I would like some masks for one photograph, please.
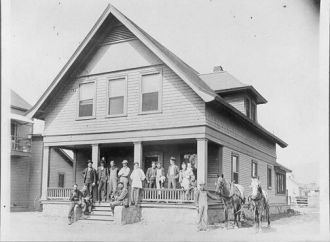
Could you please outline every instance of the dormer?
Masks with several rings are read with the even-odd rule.
[[[257,123],[257,105],[267,103],[267,101],[253,86],[244,84],[238,80],[228,72],[223,70],[221,66],[215,66],[212,73],[204,74],[200,74],[200,78],[208,84],[218,95],[224,99],[230,104],[249,118]]]

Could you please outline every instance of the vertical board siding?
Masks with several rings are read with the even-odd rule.
[[[205,104],[197,94],[175,74],[167,66],[162,66],[163,78],[162,113],[139,115],[139,103],[140,75],[141,71],[150,70],[159,70],[159,68],[146,68],[135,70],[126,71],[112,75],[109,74],[91,78],[96,80],[97,91],[96,100],[96,115],[95,119],[85,120],[76,120],[78,93],[77,88],[80,80],[73,81],[60,90],[58,94],[47,108],[47,114],[45,120],[45,135],[74,134],[100,132],[108,132],[134,130],[164,128],[205,124]],[[128,93],[127,116],[112,118],[107,118],[107,82],[112,76],[127,75]]]
[[[59,172],[64,174],[64,187],[72,187],[73,183],[73,166],[68,163],[58,152],[58,151],[53,148],[51,148],[50,155],[50,161],[49,182],[49,187],[58,187],[59,176]]]
[[[14,207],[16,206],[23,207],[27,208],[29,203],[28,200],[29,177],[29,169],[30,157],[16,157],[12,156],[11,159],[11,185],[10,183],[11,189],[11,206]]]
[[[276,157],[276,143],[269,141],[252,131],[238,123],[236,120],[227,116],[223,113],[219,112],[215,110],[210,106],[206,106],[206,121],[209,126],[223,133],[244,143],[260,150],[272,156]]]

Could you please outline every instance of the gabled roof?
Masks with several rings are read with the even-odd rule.
[[[18,109],[22,111],[27,111],[33,106],[31,105],[19,95],[15,92],[16,91],[11,90],[11,107]]]
[[[202,80],[206,83],[218,94],[228,94],[242,92],[250,92],[256,98],[257,104],[262,104],[267,103],[267,101],[253,86],[244,84],[232,75],[226,71],[216,71],[216,72],[204,74],[199,75]]]
[[[214,101],[224,105],[229,111],[235,113],[240,119],[249,123],[253,128],[258,130],[264,134],[267,137],[273,140],[282,147],[286,147],[287,144],[272,134],[267,131],[259,125],[254,123],[243,114],[236,110],[223,99],[216,94],[208,84],[201,79],[198,72],[184,62],[134,23],[113,6],[109,4],[103,13],[69,60],[62,69],[34,106],[30,110],[27,115],[32,118],[38,118],[42,112],[42,106],[48,101],[58,85],[67,78],[77,64],[76,62],[82,61],[84,57],[93,47],[93,45],[97,39],[102,25],[112,16],[113,16],[117,19],[127,28],[161,60],[171,69],[206,103]]]

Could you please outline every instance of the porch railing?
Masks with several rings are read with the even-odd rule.
[[[11,136],[12,146],[12,150],[16,151],[25,152],[31,152],[31,144],[32,140],[29,138],[25,137]]]
[[[70,196],[70,194],[72,190],[72,188],[48,188],[47,193],[47,195],[48,199],[53,200],[68,200]]]
[[[194,191],[192,190],[187,194],[185,193],[187,192],[181,189],[160,189],[148,188],[144,188],[143,190],[142,201],[145,202],[164,202],[168,203],[169,202],[173,202],[177,203],[180,202],[186,202],[190,203],[194,202]]]

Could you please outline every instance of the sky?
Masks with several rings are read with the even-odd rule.
[[[327,117],[317,111],[324,104],[319,96],[322,86],[318,79],[318,19],[319,15],[316,2],[311,0],[249,0],[183,0],[179,1],[169,0],[112,0],[112,4],[143,29],[200,73],[211,73],[214,66],[220,65],[242,82],[254,86],[269,102],[258,106],[258,123],[290,145],[286,148],[277,147],[278,162],[293,170],[294,177],[300,182],[319,182],[319,164],[324,156],[319,147],[319,138]],[[23,1],[11,0],[11,63],[12,67],[10,86],[33,106],[46,89],[92,27],[109,2],[104,0],[64,0],[58,1],[27,0]]]

